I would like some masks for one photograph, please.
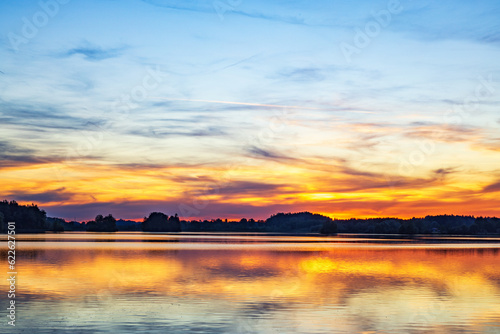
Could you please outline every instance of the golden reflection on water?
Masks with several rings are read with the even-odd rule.
[[[90,300],[119,321],[123,312],[136,312],[131,305],[145,307],[144,316],[177,324],[177,329],[187,328],[196,320],[220,326],[219,332],[244,332],[240,327],[248,327],[247,332],[267,332],[268,328],[287,328],[286,332],[306,333],[355,332],[369,332],[400,333],[420,330],[445,333],[458,331],[500,333],[500,273],[498,248],[467,245],[439,248],[425,246],[388,248],[383,245],[352,245],[345,247],[333,244],[297,244],[295,238],[288,244],[267,241],[260,244],[210,244],[194,245],[190,242],[148,243],[110,242],[66,242],[38,241],[28,236],[18,243],[17,258],[20,299],[26,298],[33,322],[38,321],[35,306],[49,300],[77,312],[84,310],[92,315],[92,308],[82,302]],[[0,288],[7,292],[7,284],[2,280]],[[7,256],[2,249],[2,261]]]

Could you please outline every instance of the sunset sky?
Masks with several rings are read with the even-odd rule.
[[[22,1],[3,0],[0,6],[0,199],[37,204],[51,216],[83,221],[108,212],[121,219],[140,219],[155,210],[185,218],[265,218],[276,212],[311,211],[338,218],[387,216],[418,217],[433,214],[462,214],[500,216],[500,3],[496,1],[375,1],[237,0],[193,1],[155,0],[63,0]]]

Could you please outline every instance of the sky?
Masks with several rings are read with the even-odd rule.
[[[57,0],[25,1],[4,0],[0,4],[0,197],[41,206],[51,216],[84,221],[108,213],[123,219],[140,219],[155,210],[186,219],[245,218],[264,219],[275,213],[309,211],[338,218],[361,217],[421,217],[431,214],[500,216],[500,3],[496,1],[305,1],[217,0],[213,1],[135,0]]]

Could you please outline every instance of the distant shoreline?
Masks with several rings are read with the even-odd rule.
[[[95,233],[104,232],[137,231],[152,232],[231,233],[274,233],[278,235],[309,235],[314,234],[331,235],[344,234],[382,236],[396,235],[413,236],[423,235],[438,236],[465,236],[476,237],[500,235],[500,219],[495,217],[483,217],[448,215],[439,215],[405,219],[391,217],[381,218],[365,218],[335,219],[319,214],[309,212],[287,213],[275,213],[265,220],[256,220],[243,218],[237,222],[219,218],[210,220],[184,220],[176,214],[170,216],[160,212],[153,212],[141,222],[117,219],[112,214],[104,215],[98,214],[94,220],[83,222],[69,221],[59,218],[47,217],[46,212],[34,204],[30,205],[21,205],[14,201],[9,202],[5,200],[0,202],[0,233],[7,233],[7,226],[9,222],[15,222],[15,233],[33,233],[83,231]]]

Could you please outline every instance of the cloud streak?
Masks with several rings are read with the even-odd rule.
[[[87,45],[83,46],[72,48],[64,52],[64,56],[69,57],[76,55],[82,55],[86,60],[93,61],[99,61],[118,57],[122,55],[126,49],[125,47],[115,48],[110,48],[106,49],[96,46]]]
[[[185,99],[175,98],[155,97],[151,97],[151,99],[157,99],[171,101],[197,102],[209,103],[214,104],[220,104],[237,105],[254,107],[275,108],[293,109],[316,110],[330,110],[323,108],[307,107],[303,106],[285,105],[266,104],[260,103],[239,102],[231,101],[210,100],[194,99]]]
[[[500,181],[494,183],[487,185],[489,186],[484,187],[483,192],[499,192],[500,190]]]
[[[34,192],[16,192],[9,195],[10,197],[14,198],[19,201],[25,202],[42,203],[46,203],[57,202],[59,203],[68,201],[72,199],[74,195],[73,193],[67,191],[66,188],[63,187],[58,189],[45,191],[40,193]]]

